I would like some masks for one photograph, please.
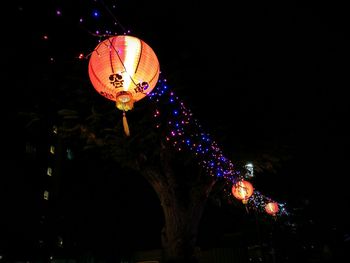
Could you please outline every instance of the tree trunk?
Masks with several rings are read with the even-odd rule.
[[[190,201],[187,205],[179,204],[178,198],[173,196],[170,200],[172,200],[171,205],[167,202],[162,204],[164,214],[165,224],[162,233],[163,259],[166,263],[191,262],[197,262],[195,253],[195,249],[197,238],[199,224],[206,201],[206,199],[198,200],[195,203]]]
[[[164,215],[165,224],[162,231],[163,262],[168,263],[190,263],[198,262],[196,258],[195,251],[199,224],[210,192],[216,181],[213,177],[208,178],[205,174],[203,177],[199,170],[195,171],[188,169],[184,171],[181,166],[180,174],[178,168],[163,155],[161,158],[161,166],[143,167],[142,172],[144,176],[152,186],[157,194],[160,200]]]
[[[148,152],[138,154],[137,162],[134,166],[148,182],[156,192],[161,204],[164,216],[164,226],[161,233],[162,249],[162,263],[194,263],[198,262],[197,256],[195,252],[198,230],[205,206],[213,187],[218,180],[204,172],[196,160],[184,152],[179,153],[171,150],[162,143],[159,150],[152,149],[152,153]]]

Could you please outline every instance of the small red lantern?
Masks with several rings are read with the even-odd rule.
[[[116,107],[123,111],[123,121],[125,133],[129,136],[129,132],[125,116],[125,112],[133,108],[134,103],[142,99],[150,93],[156,85],[160,74],[160,68],[158,58],[150,46],[143,41],[135,37],[126,35],[120,35],[111,37],[99,43],[91,54],[88,68],[89,78],[97,92],[108,99],[116,102]]]
[[[278,211],[279,211],[279,207],[277,203],[275,202],[270,202],[266,204],[265,207],[265,211],[269,214],[275,216]]]
[[[240,180],[232,186],[232,193],[236,199],[242,200],[243,204],[245,204],[249,201],[248,200],[252,195],[254,191],[254,189],[251,183],[245,180]]]

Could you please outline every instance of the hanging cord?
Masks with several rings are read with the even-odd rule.
[[[128,33],[127,32],[127,30],[122,25],[116,18],[109,8],[108,7],[104,2],[103,0],[100,0],[101,3],[106,10],[111,16],[116,23],[116,24],[120,26],[124,34]]]
[[[108,7],[103,0],[100,0],[100,2],[105,9],[112,18],[114,20],[115,24],[119,26],[121,29],[124,35],[128,33],[130,31],[126,29],[117,19]],[[101,38],[100,39],[109,37],[114,36],[116,35],[114,34],[102,34],[94,33],[89,30],[81,25],[79,26],[81,27],[91,35],[97,37]]]

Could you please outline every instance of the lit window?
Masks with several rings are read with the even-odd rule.
[[[71,149],[67,149],[67,158],[70,160],[72,160],[74,156],[72,150]]]
[[[47,169],[47,174],[48,176],[52,176],[52,169],[53,168],[49,167]]]
[[[60,236],[58,236],[58,242],[57,243],[58,247],[61,247],[62,249],[63,245],[63,238]]]
[[[47,200],[49,199],[49,193],[46,189],[44,192],[44,199]]]
[[[35,145],[34,147],[31,143],[27,142],[26,145],[26,152],[32,154],[36,152],[36,150]]]
[[[51,145],[50,148],[50,152],[51,154],[55,154],[55,146]]]
[[[54,134],[57,134],[58,133],[58,129],[57,126],[53,126],[53,130],[52,130]]]

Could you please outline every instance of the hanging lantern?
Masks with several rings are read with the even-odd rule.
[[[236,198],[240,200],[245,204],[247,203],[249,198],[252,196],[254,189],[251,183],[245,180],[240,180],[232,186],[232,193],[234,196]]]
[[[278,211],[279,211],[279,207],[277,203],[275,202],[270,202],[266,204],[265,207],[265,211],[269,214],[275,216]]]
[[[156,85],[160,74],[160,69],[158,59],[151,47],[142,40],[132,36],[124,35],[110,37],[99,43],[90,56],[88,71],[90,80],[97,92],[106,98],[115,102],[117,108],[123,112],[123,124],[126,135],[130,135],[126,119],[125,112],[133,108],[134,103],[142,99],[150,93]]]

